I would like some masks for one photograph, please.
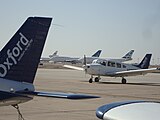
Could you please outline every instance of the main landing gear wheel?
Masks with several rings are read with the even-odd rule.
[[[126,82],[127,82],[125,78],[122,78],[122,84],[126,84]]]
[[[95,82],[99,82],[99,78],[97,76],[95,79]]]
[[[91,77],[89,80],[89,83],[92,83],[93,81]]]

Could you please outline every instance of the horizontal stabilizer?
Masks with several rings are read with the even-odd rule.
[[[27,97],[29,96],[14,93],[10,92],[2,91],[0,91],[0,106],[14,105],[17,104],[23,103],[28,101],[34,98],[31,97]]]
[[[22,91],[24,92],[19,91],[18,93],[30,95],[36,96],[47,97],[59,98],[70,99],[76,100],[77,99],[86,99],[99,98],[99,96],[88,95],[86,94],[82,94],[68,93],[54,92],[44,92],[40,91],[30,92],[26,92]]]

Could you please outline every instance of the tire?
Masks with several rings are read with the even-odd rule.
[[[97,76],[95,79],[95,82],[99,82],[99,78]]]
[[[93,82],[92,77],[90,80],[89,78],[89,83],[92,83]]]
[[[126,82],[126,79],[123,78],[122,80],[122,84],[126,84],[127,80]]]

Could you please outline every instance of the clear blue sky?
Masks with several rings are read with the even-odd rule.
[[[1,17],[0,21],[0,48],[2,48],[15,32],[22,24],[28,16],[49,16],[54,18],[45,46],[43,53],[43,56],[47,56],[58,49],[60,55],[79,56],[83,56],[85,53],[88,57],[90,55],[98,49],[103,49],[102,57],[120,57],[124,54],[131,49],[135,49],[134,58],[136,62],[138,58],[140,59],[147,53],[153,53],[154,63],[158,62],[158,58],[160,58],[160,0],[42,0],[2,0],[0,6],[0,13]],[[57,26],[53,24],[61,25],[62,26]]]

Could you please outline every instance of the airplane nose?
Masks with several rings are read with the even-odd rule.
[[[90,65],[85,65],[84,67],[85,71],[88,71],[86,70],[90,68]]]
[[[85,65],[85,69],[90,68],[90,65]]]

